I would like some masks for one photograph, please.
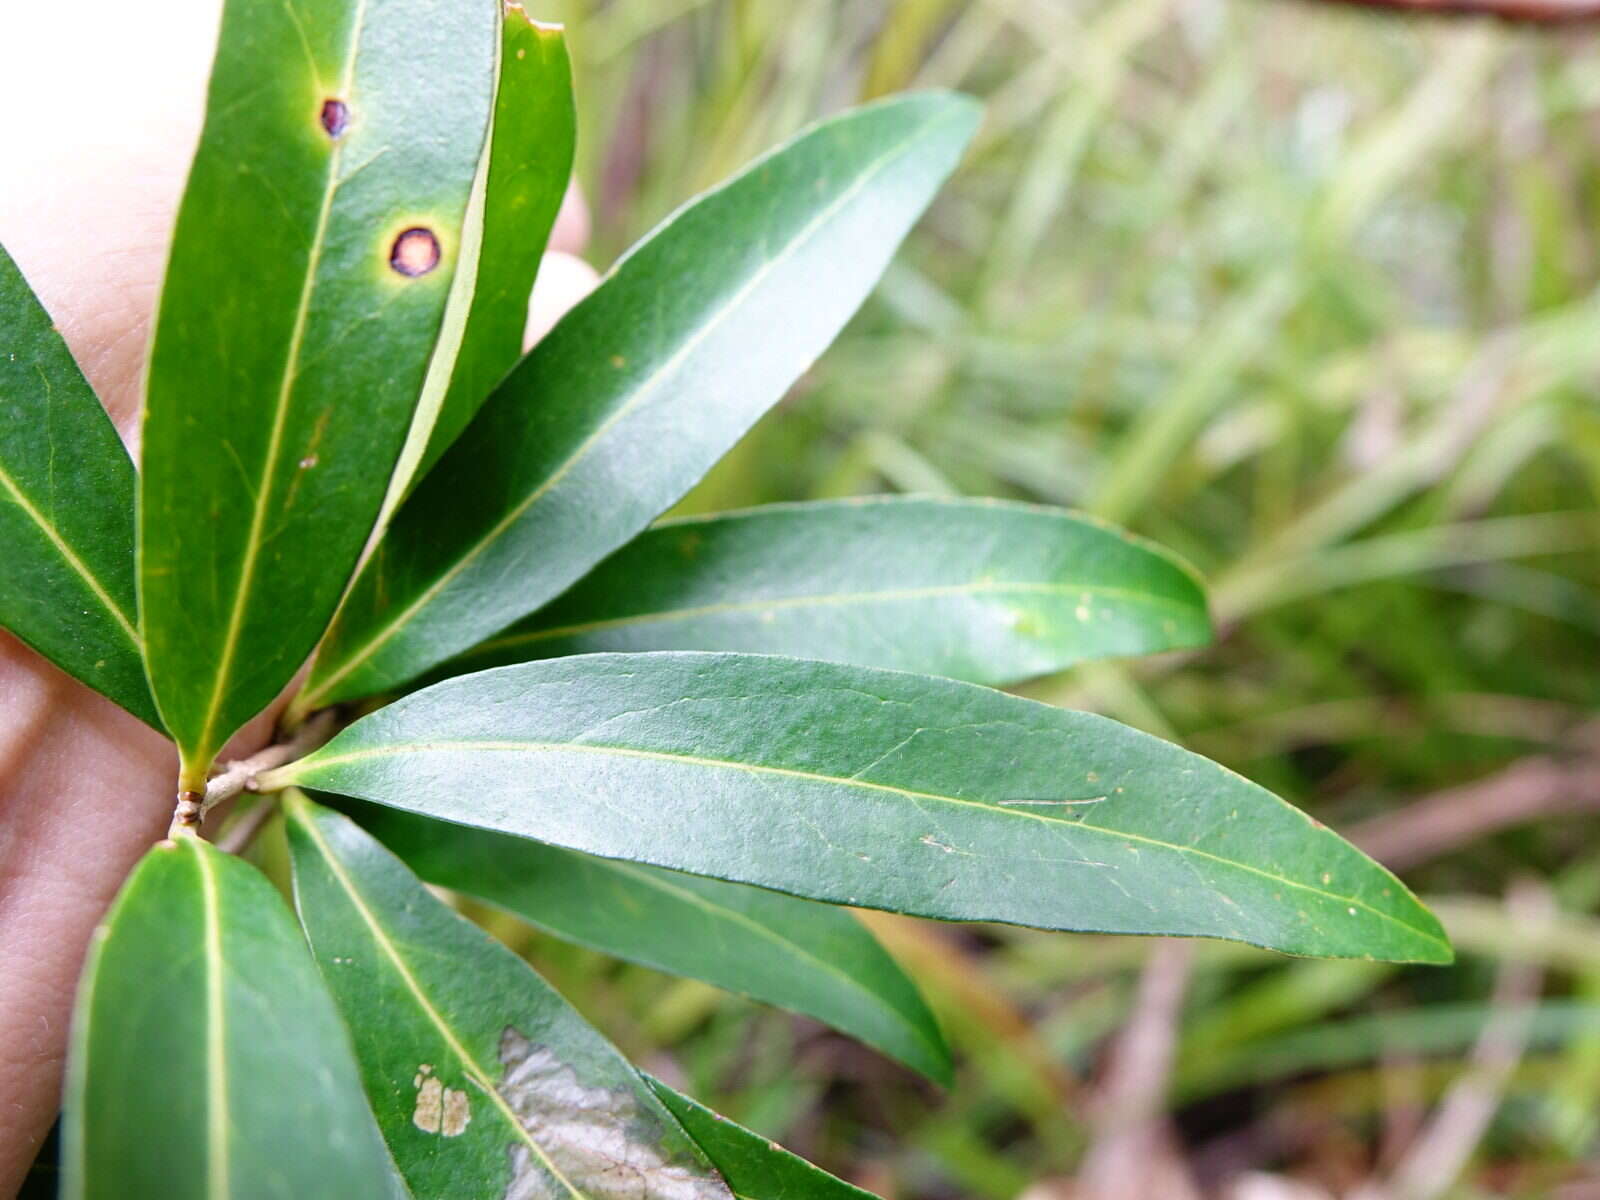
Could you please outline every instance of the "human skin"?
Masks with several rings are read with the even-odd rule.
[[[199,127],[221,0],[165,0],[159,5],[10,5],[0,21],[0,238],[54,319],[126,441],[136,436],[140,381],[149,327],[173,217]],[[0,631],[0,1196],[14,1195],[57,1111],[74,986],[89,936],[133,864],[165,831],[172,813],[177,760],[171,743]],[[593,284],[594,272],[578,258],[588,227],[580,199],[568,195],[530,307],[529,338],[540,334]],[[270,733],[270,714],[242,732],[222,758],[241,756],[260,746]]]

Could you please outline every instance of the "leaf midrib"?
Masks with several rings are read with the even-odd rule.
[[[226,1200],[231,1194],[231,1169],[228,1138],[229,1112],[226,1052],[226,1009],[223,984],[224,962],[221,938],[220,898],[212,865],[206,858],[206,852],[196,845],[190,847],[201,882],[206,972],[207,1130],[207,1174],[209,1195],[217,1200]]]
[[[855,603],[870,604],[954,596],[1017,593],[1028,595],[1080,595],[1137,601],[1178,612],[1189,612],[1191,607],[1176,599],[1134,589],[1107,585],[1077,585],[1027,581],[979,581],[965,584],[931,585],[925,587],[814,594],[724,602],[639,613],[613,618],[559,626],[491,639],[461,657],[468,658],[525,644],[634,625],[660,623],[729,614],[809,607],[840,607]]]
[[[14,502],[48,539],[64,562],[82,579],[91,592],[112,617],[118,627],[136,651],[142,652],[142,640],[132,620],[113,599],[105,587],[72,548],[59,531],[29,499],[9,473],[0,467],[0,483],[10,494]]]
[[[388,959],[419,1007],[460,1063],[468,1076],[490,1100],[503,1119],[574,1200],[587,1200],[586,1195],[559,1169],[509,1106],[488,1075],[431,1001],[392,940],[324,836],[313,815],[301,802],[294,804],[293,817],[313,841],[331,872],[368,928],[373,940]]]
[[[1141,843],[1159,849],[1196,857],[1337,903],[1359,908],[1414,935],[1448,949],[1448,943],[1368,904],[1358,897],[1341,895],[1193,847],[1077,821],[1067,821],[1040,813],[888,784],[764,764],[754,764],[687,754],[587,743],[504,740],[446,740],[371,747],[332,754],[315,753],[262,778],[262,786],[269,789],[274,783],[298,783],[302,774],[369,759],[438,752],[587,753],[678,763],[694,766],[784,777],[898,795],[911,800],[930,800],[1070,829],[1120,841]],[[1307,820],[1274,794],[1266,793],[1272,800]]]
[[[248,597],[253,584],[288,413],[300,367],[299,362],[335,195],[341,183],[339,171],[347,141],[342,138],[334,140],[326,167],[327,176],[284,365],[266,451],[255,494],[252,515],[223,643],[219,649],[212,689],[198,741],[203,755],[208,758],[214,749],[215,728],[240,641]],[[351,94],[357,57],[364,34],[367,0],[357,0],[350,26],[351,33],[339,89],[330,93],[348,98]],[[299,16],[291,0],[284,1],[299,29]]]
[[[685,340],[672,355],[635,388],[625,401],[576,447],[567,459],[408,605],[305,697],[304,706],[309,708],[380,649],[533,506],[559,484],[601,438],[638,408],[770,275],[796,255],[828,220],[844,209],[878,175],[905,156],[935,130],[953,119],[954,112],[924,122],[916,134],[873,163],[838,197],[809,221],[781,252],[759,267],[695,333]],[[631,259],[631,254],[619,262],[618,268]]]

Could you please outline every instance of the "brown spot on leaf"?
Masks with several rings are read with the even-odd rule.
[[[432,230],[417,226],[406,229],[398,235],[391,249],[389,264],[395,271],[408,277],[418,277],[429,273],[438,265],[441,255],[440,243]]]
[[[320,111],[320,122],[324,130],[330,138],[337,139],[344,133],[348,125],[349,115],[347,105],[337,98],[329,98],[324,101]]]

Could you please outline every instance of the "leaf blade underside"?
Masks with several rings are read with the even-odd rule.
[[[814,360],[866,296],[892,252],[958,159],[976,124],[976,107],[963,97],[928,93],[881,102],[816,126],[676,214],[630,253],[513,371],[397,514],[355,584],[296,704],[297,711],[392,688],[497,632],[553,598],[685,493]]]
[[[1211,635],[1203,591],[1187,567],[1148,543],[1064,510],[996,501],[881,497],[765,506],[736,513],[664,521],[632,540],[544,609],[446,665],[451,675],[537,658],[596,652],[695,650],[770,653],[918,672],[997,686],[1049,673],[1091,658],[1138,655],[1203,644]]]
[[[766,890],[579,853],[520,838],[428,820],[379,806],[363,805],[353,814],[367,830],[430,883],[470,894],[513,913],[559,937],[661,970],[707,981],[719,987],[816,1018],[879,1049],[940,1082],[950,1082],[950,1054],[933,1017],[915,987],[861,923],[847,912]]]
[[[364,717],[308,758],[263,776],[262,786],[303,785],[597,854],[763,886],[826,901],[956,920],[991,920],[1058,929],[1220,937],[1299,954],[1441,962],[1451,955],[1439,924],[1389,872],[1264,789],[1187,751],[1094,714],[1070,712],[965,683],[765,655],[669,653],[589,655],[494,669],[436,684]]]
[[[603,1200],[652,1195],[675,1200],[728,1200],[730,1193],[718,1174],[634,1070],[523,961],[433,897],[400,861],[348,819],[291,792],[286,803],[297,907],[327,984],[349,1017],[369,1100],[398,1167],[418,1200],[466,1195],[505,1195]],[[364,1019],[381,1011],[384,1021]]]
[[[153,691],[184,758],[185,786],[195,786],[215,752],[243,722],[266,706],[299,667],[326,626],[374,521],[417,399],[446,302],[488,111],[498,13],[493,0],[293,0],[267,5],[233,0],[225,8],[202,134],[177,219],[148,365],[140,509],[140,612]]]

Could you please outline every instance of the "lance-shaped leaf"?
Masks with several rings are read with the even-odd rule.
[[[571,172],[574,144],[574,119],[570,66],[561,29],[533,22],[518,4],[505,5],[492,122],[480,158],[447,312],[408,438],[391,483],[386,509],[398,503],[414,480],[423,476],[454,440],[521,353],[529,296]]]
[[[323,631],[372,526],[419,395],[458,260],[464,216],[489,116],[499,7],[495,0],[231,0],[225,8],[204,128],[182,202],[158,312],[148,371],[140,513],[140,603],[147,658],[157,703],[183,754],[186,784],[195,787],[217,747],[285,685]]]
[[[134,468],[112,424],[57,331],[10,256],[0,246],[0,562],[0,624],[69,673],[157,728],[160,722],[146,682],[136,618],[134,564]]]
[[[977,107],[962,97],[926,93],[879,103],[817,126],[674,216],[638,247],[522,361],[401,509],[351,591],[296,710],[389,688],[468,648],[552,599],[686,492],[824,349],[868,292],[900,240],[952,168],[976,123]]]
[[[589,855],[502,834],[441,823],[376,806],[360,806],[359,821],[427,881],[486,899],[557,935],[660,970],[697,978],[816,1018],[858,1038],[943,1083],[950,1079],[949,1054],[936,1023],[914,985],[859,921],[845,911],[758,888]]]
[[[929,673],[989,684],[1011,683],[1097,657],[1141,654],[1203,643],[1210,636],[1204,594],[1191,571],[1152,544],[1060,510],[992,501],[884,498],[769,506],[744,512],[663,522],[618,551],[547,608],[449,664],[452,674],[528,659],[601,651],[714,650],[773,653]]]
[[[875,1200],[872,1194],[839,1180],[773,1142],[746,1129],[651,1077],[645,1077],[659,1098],[712,1161],[739,1200]]]
[[[433,897],[405,865],[348,819],[292,793],[286,801],[297,905],[318,964],[350,1024],[373,1112],[416,1200],[463,1196],[558,1197],[565,1200],[659,1197],[663,1200],[730,1200],[724,1181],[627,1062],[519,958]]]
[[[315,754],[262,778],[263,786],[301,784],[598,854],[750,883],[829,901],[957,920],[990,920],[1061,929],[1222,937],[1300,954],[1438,962],[1451,954],[1438,923],[1388,871],[1263,788],[1178,747],[1094,714],[1066,711],[970,684],[894,672],[767,656],[666,652],[590,655],[499,668],[435,684],[355,722]]]
[[[403,1194],[367,1105],[347,1035],[282,897],[254,867],[187,837],[152,849],[130,877],[93,942],[79,993],[69,1064],[63,1136],[63,1198],[177,1200],[255,1197],[290,1200],[313,1196],[389,1199]]]

